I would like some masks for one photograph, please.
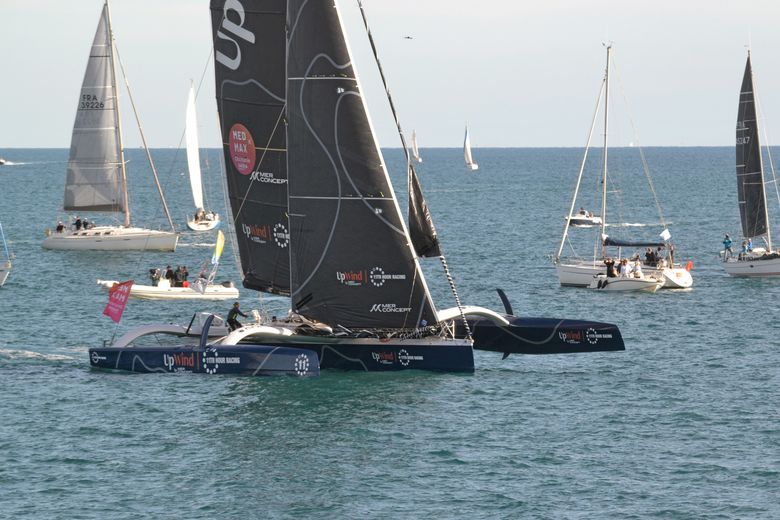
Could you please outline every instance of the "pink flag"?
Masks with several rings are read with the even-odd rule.
[[[134,280],[130,280],[128,281],[114,284],[109,290],[109,301],[102,314],[109,316],[114,322],[119,323],[127,302]]]

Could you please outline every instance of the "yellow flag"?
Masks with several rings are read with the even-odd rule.
[[[216,265],[219,261],[219,259],[223,251],[225,242],[225,238],[223,232],[219,229],[217,236],[214,253],[212,257],[211,264]]]

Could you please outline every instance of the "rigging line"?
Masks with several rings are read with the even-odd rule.
[[[400,122],[380,60],[373,36],[368,23],[362,0],[357,0],[363,23],[386,94],[397,129],[407,163],[408,180],[411,181],[412,177],[416,175],[414,167]],[[471,332],[455,284],[448,267],[443,247],[439,240],[431,218],[429,222],[433,236],[437,243],[440,254],[439,258],[446,277],[448,281],[466,331],[468,339],[472,339]],[[414,255],[418,253],[412,248]],[[408,183],[407,190],[412,186]],[[416,269],[421,269],[418,265]]]
[[[565,219],[563,234],[559,248],[555,258],[556,262],[560,258],[568,238],[568,234],[570,218],[574,210],[584,171],[587,160],[591,142],[597,119],[600,107],[606,79],[603,77],[599,90],[596,104],[586,142],[585,149],[577,179],[574,192],[568,214],[568,218]]]
[[[176,229],[174,224],[160,184],[156,169],[154,165],[145,135],[140,121],[140,117],[137,110],[129,83],[119,51],[115,43],[114,45],[116,52],[117,58],[127,90],[138,128],[144,147],[148,161],[150,165],[156,186],[158,190],[165,214],[167,218],[172,231],[176,234]]]
[[[778,204],[780,205],[780,188],[778,187],[776,174],[769,144],[769,140],[767,128],[768,125],[762,123],[761,128],[766,145],[767,155],[769,161],[770,169],[772,173],[772,184],[774,184]],[[757,111],[757,115],[756,119],[766,120],[763,116],[763,112],[755,87],[754,88],[754,98]],[[758,114],[762,115],[760,118]]]
[[[639,151],[645,177],[646,177],[662,225],[666,228],[667,226],[659,200],[651,177],[648,163],[642,147],[640,143],[638,134],[631,110],[617,65],[613,57],[613,68],[615,71],[623,100],[625,104],[628,117],[636,144]]]

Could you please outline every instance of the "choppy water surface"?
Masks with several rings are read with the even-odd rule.
[[[556,249],[582,151],[572,149],[478,149],[479,172],[467,173],[458,150],[425,150],[419,173],[463,301],[501,309],[493,288],[504,287],[519,314],[599,319],[620,324],[627,352],[507,358],[478,351],[475,375],[325,373],[317,379],[140,375],[97,372],[89,368],[85,349],[141,323],[187,320],[195,309],[226,313],[228,305],[131,301],[119,330],[101,313],[107,297],[95,283],[96,278],[143,279],[149,267],[186,264],[191,271],[209,256],[213,236],[185,234],[176,253],[87,253],[43,251],[42,232],[59,218],[67,150],[4,150],[4,156],[16,164],[0,167],[0,217],[17,261],[0,299],[0,517],[17,518],[421,518],[780,518],[780,415],[777,404],[780,379],[777,320],[780,280],[728,279],[715,258],[724,232],[739,236],[732,149],[660,148],[646,150],[654,182],[681,260],[694,260],[695,289],[687,292],[623,295],[560,288],[548,258]],[[612,151],[611,213],[624,223],[645,224],[660,221],[632,149]],[[160,228],[165,222],[140,151],[129,151],[133,220]],[[181,152],[163,150],[154,153],[178,227],[191,208]],[[453,301],[435,260],[424,265],[438,306],[449,307]],[[210,151],[206,198],[224,214],[216,151]],[[265,299],[242,290],[243,307],[286,311],[284,298]],[[578,204],[597,210],[597,179],[591,174]],[[395,179],[404,179],[398,150],[386,153]],[[239,279],[229,254],[221,278]],[[638,225],[632,229],[652,238],[661,229]],[[589,237],[572,241],[587,252]]]

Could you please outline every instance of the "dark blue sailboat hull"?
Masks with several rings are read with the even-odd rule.
[[[373,345],[342,344],[296,345],[297,348],[310,349],[318,354],[321,369],[372,371],[396,371],[414,369],[441,372],[453,372],[474,373],[474,359],[472,345],[464,344],[441,346],[381,343]]]
[[[616,325],[600,322],[551,318],[531,318],[507,315],[503,316],[510,322],[508,326],[501,326],[488,319],[480,318],[467,318],[472,331],[475,349],[499,352],[506,354],[531,354],[535,355],[611,351],[624,351],[625,347],[620,331]],[[460,325],[457,332],[459,337],[465,335],[465,329]]]
[[[286,346],[274,346],[262,345],[222,346],[203,348],[191,345],[179,346],[121,347],[90,348],[89,353],[91,367],[145,373],[187,372],[213,374],[251,375],[253,376],[272,375],[316,376],[321,372],[317,355],[309,350],[293,348]]]

